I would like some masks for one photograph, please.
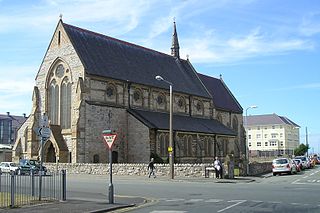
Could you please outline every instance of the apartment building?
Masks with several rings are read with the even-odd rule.
[[[244,117],[245,124],[245,128],[247,135],[247,143],[250,157],[260,157],[283,156],[292,156],[294,153],[294,149],[299,146],[299,128],[301,127],[286,117],[275,114],[267,114],[265,115],[252,115]]]

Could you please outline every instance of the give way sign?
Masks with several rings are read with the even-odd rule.
[[[105,142],[104,144],[108,146],[109,149],[111,149],[113,144],[116,139],[117,135],[115,134],[103,134],[103,137]]]

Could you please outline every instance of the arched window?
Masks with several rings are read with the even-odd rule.
[[[159,146],[160,145],[159,149],[160,147],[160,156],[165,156],[166,154],[165,149],[166,151],[165,136],[164,134],[161,134],[159,138],[159,144],[160,142]]]
[[[192,143],[193,139],[192,136],[189,136],[187,142],[187,147],[186,145],[187,151],[187,156],[191,156],[189,157],[193,156]]]
[[[51,121],[51,124],[58,124],[59,102],[59,87],[55,79],[53,79],[50,84],[49,91],[49,117]]]
[[[106,90],[106,100],[109,102],[116,102],[116,95],[117,93],[116,88],[113,84],[109,84],[109,85]]]
[[[197,113],[203,115],[204,113],[204,106],[202,101],[197,101],[196,107]]]
[[[221,115],[220,112],[217,116],[217,120],[221,123],[223,124],[223,120]]]
[[[142,93],[140,89],[135,89],[134,94],[133,92],[133,97],[134,103],[138,105],[142,105],[143,102]]]
[[[71,129],[71,92],[72,94],[71,87],[71,74],[69,70],[64,67],[66,67],[62,61],[58,59],[58,62],[52,69],[49,75],[48,82],[48,97],[47,102],[48,114],[51,124],[60,125],[62,129]]]
[[[238,134],[238,120],[236,116],[233,117],[232,125],[232,129]]]
[[[61,107],[60,105],[61,112],[60,121],[61,127],[62,129],[66,129],[71,127],[71,84],[68,79],[68,77],[65,77],[61,85]]]
[[[98,153],[97,155],[96,153],[93,157],[93,163],[99,163],[100,161]]]

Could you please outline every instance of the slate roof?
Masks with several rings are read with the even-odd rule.
[[[208,76],[198,73],[198,75],[201,80],[211,95],[215,106],[218,109],[235,112],[236,113],[243,113],[243,109],[242,108],[236,99],[228,88],[223,81],[223,80]]]
[[[4,114],[0,114],[0,120],[11,120],[12,122],[12,128],[15,129],[21,128],[19,127],[26,121],[27,117],[21,116],[12,115]]]
[[[262,125],[285,124],[292,125],[296,127],[301,127],[286,117],[282,116],[278,116],[277,114],[267,114],[265,115],[251,115],[246,117],[247,119],[247,125],[249,126]]]
[[[87,74],[105,77],[147,85],[167,89],[169,87],[166,83],[155,80],[155,76],[160,75],[165,79],[173,83],[173,91],[209,98],[211,97],[197,76],[197,74],[190,65],[188,61],[175,58],[175,57],[146,48],[110,37],[66,24],[61,21],[65,30],[84,66]]]
[[[173,114],[173,131],[190,132],[213,134],[232,136],[236,136],[236,133],[232,130],[228,128],[216,120],[212,119],[197,118],[188,116],[177,115]],[[152,129],[167,130],[169,129],[169,113],[156,112],[137,110],[133,109],[129,109],[128,112],[147,126]]]

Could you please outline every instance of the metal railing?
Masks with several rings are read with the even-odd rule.
[[[13,172],[9,173],[2,173],[0,170],[0,208],[13,207],[34,204],[38,202],[42,202],[60,200],[66,200],[66,170],[61,171],[52,173],[48,172],[40,177],[38,174],[22,175],[18,175]],[[42,181],[39,181],[41,177]]]

